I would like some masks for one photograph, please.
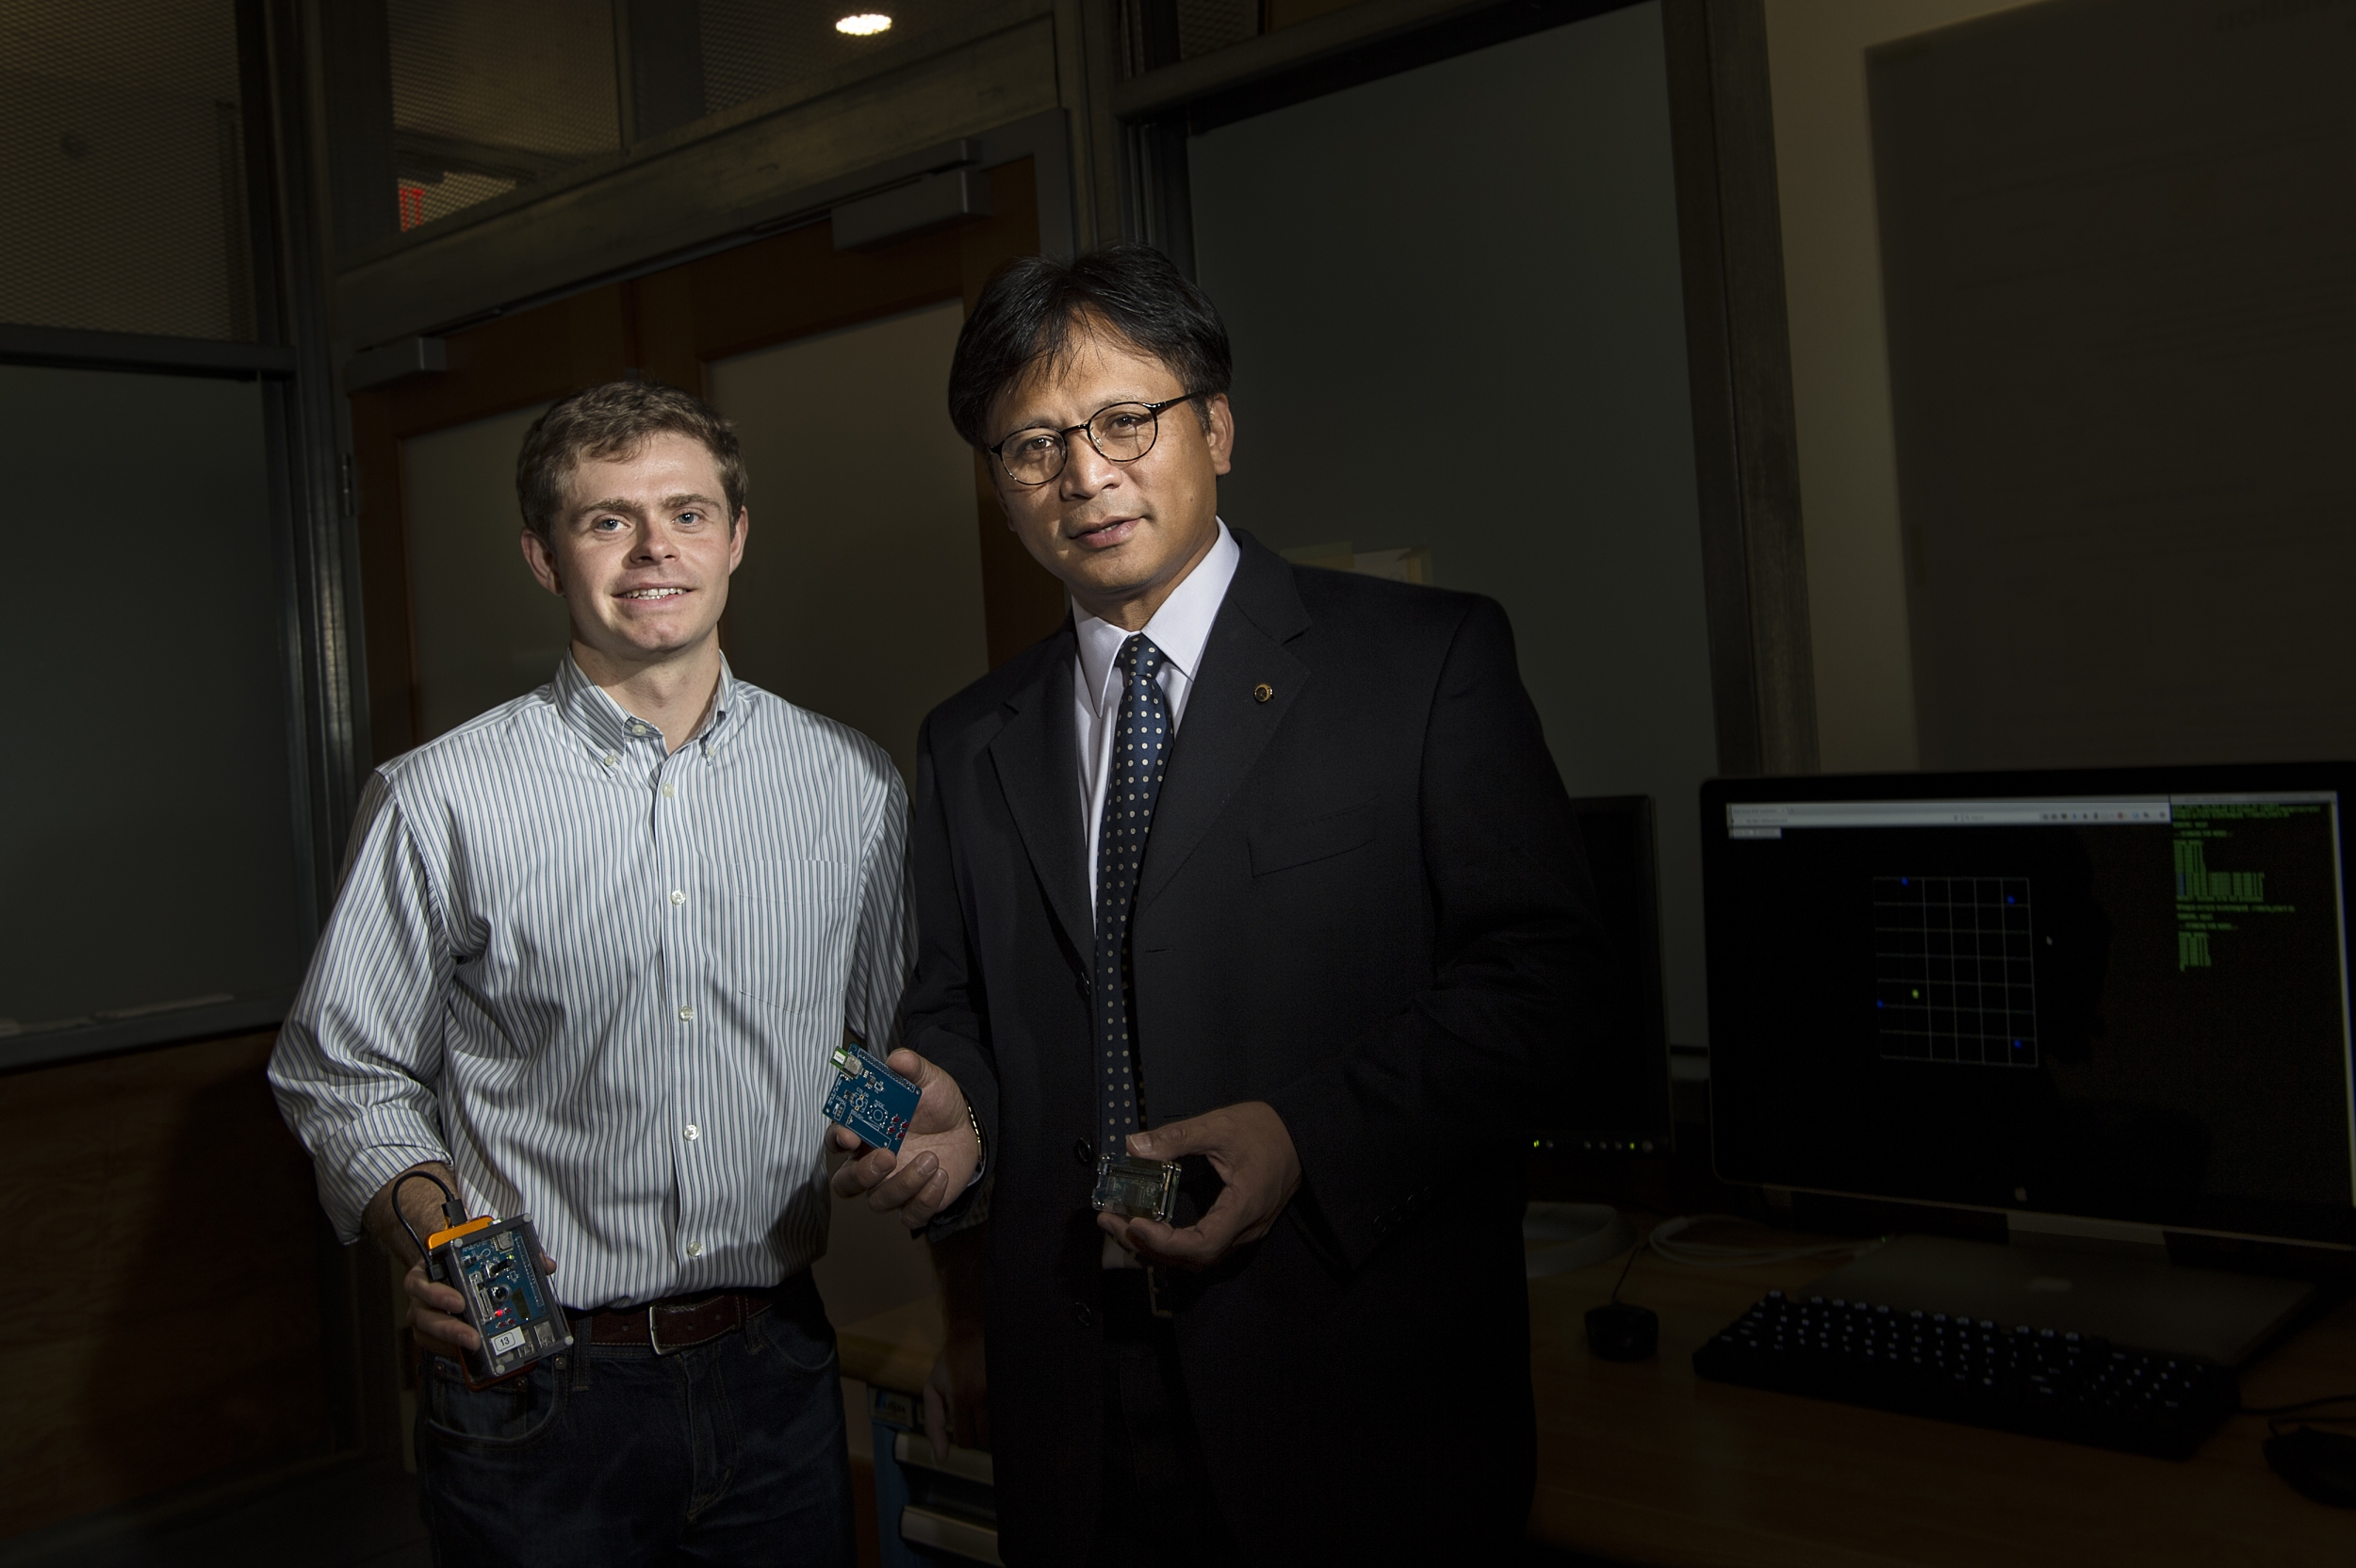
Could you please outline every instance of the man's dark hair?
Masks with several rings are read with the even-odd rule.
[[[724,489],[731,532],[745,506],[747,481],[738,440],[730,421],[687,392],[651,381],[622,381],[593,387],[553,404],[527,432],[517,459],[516,486],[525,526],[546,543],[565,503],[565,482],[582,459],[630,461],[656,435],[674,433],[694,438],[712,455]]]
[[[1008,433],[985,430],[990,405],[1036,366],[1052,370],[1072,353],[1076,336],[1091,329],[1107,330],[1163,362],[1197,400],[1197,414],[1206,417],[1201,399],[1228,391],[1232,378],[1232,353],[1226,329],[1210,299],[1159,252],[1143,243],[1121,242],[1088,252],[1068,262],[1035,255],[1007,262],[991,277],[959,335],[949,380],[948,412],[960,436],[983,449]]]

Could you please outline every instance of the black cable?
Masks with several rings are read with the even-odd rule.
[[[444,1216],[452,1226],[464,1222],[464,1204],[445,1183],[426,1169],[413,1169],[397,1178],[392,1186],[390,1200],[395,1216],[411,1240],[420,1262],[428,1260],[427,1249],[406,1217],[400,1201],[401,1189],[408,1180],[424,1179],[433,1183],[444,1195]]]
[[[2272,1416],[2290,1414],[2321,1406],[2347,1403],[2356,1403],[2356,1392],[2318,1396],[2299,1401],[2266,1407],[2240,1406],[2235,1413],[2240,1414]],[[2356,1419],[2356,1414],[2349,1417],[2319,1417],[2316,1419]]]
[[[1637,1255],[1645,1250],[1646,1244],[1641,1240],[1630,1248],[1621,1274],[1615,1281],[1615,1284],[1609,1299],[1611,1304],[1618,1304],[1620,1292],[1630,1270]]]

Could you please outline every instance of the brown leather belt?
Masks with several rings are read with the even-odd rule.
[[[723,1292],[705,1296],[665,1298],[640,1307],[579,1315],[588,1320],[587,1339],[595,1346],[648,1346],[657,1356],[697,1346],[741,1331],[748,1320],[775,1305],[776,1290]]]

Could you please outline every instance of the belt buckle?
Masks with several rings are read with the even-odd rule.
[[[648,1341],[652,1353],[658,1357],[676,1352],[677,1348],[666,1349],[661,1342],[657,1323],[658,1302],[649,1302],[646,1308]]]

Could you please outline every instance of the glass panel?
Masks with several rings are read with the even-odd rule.
[[[0,201],[9,216],[0,226],[0,320],[33,325],[224,339],[254,336],[234,8],[231,0],[0,0]]]
[[[1669,1033],[1680,1044],[1706,1039],[1696,786],[1715,771],[1714,732],[1661,10],[1644,3],[1260,116],[1191,139],[1188,155],[1200,278],[1229,321],[1235,351],[1239,459],[1219,495],[1227,520],[1277,547],[1317,547],[1347,528],[1356,538],[1332,554],[1426,546],[1440,586],[1492,595],[1512,613],[1525,679],[1573,796],[1646,793],[1656,800]],[[1436,449],[1401,432],[1430,407],[1444,408],[1464,436]],[[1337,391],[1362,398],[1346,419],[1335,416]]]
[[[0,661],[33,722],[0,822],[0,1035],[201,998],[245,997],[292,988],[303,961],[283,655],[284,587],[270,511],[262,396],[255,383],[0,366],[0,463],[11,476],[17,534],[77,549],[93,564],[0,622]]]
[[[614,152],[622,144],[611,0],[503,0],[488,7],[472,0],[395,0],[388,6],[397,170],[400,181],[401,228],[410,229],[553,174],[597,154]]]
[[[941,400],[963,308],[952,302],[718,362],[706,374],[712,399],[737,425],[751,482],[751,527],[744,564],[732,580],[725,635],[731,666],[743,678],[860,730],[884,746],[912,782],[917,728],[928,710],[988,670],[973,456],[941,413]]]
[[[526,432],[545,409],[533,406],[409,439],[402,446],[403,521],[409,554],[413,652],[418,704],[418,739],[429,739],[549,680],[569,642],[565,604],[538,585],[522,555],[514,468]]]

